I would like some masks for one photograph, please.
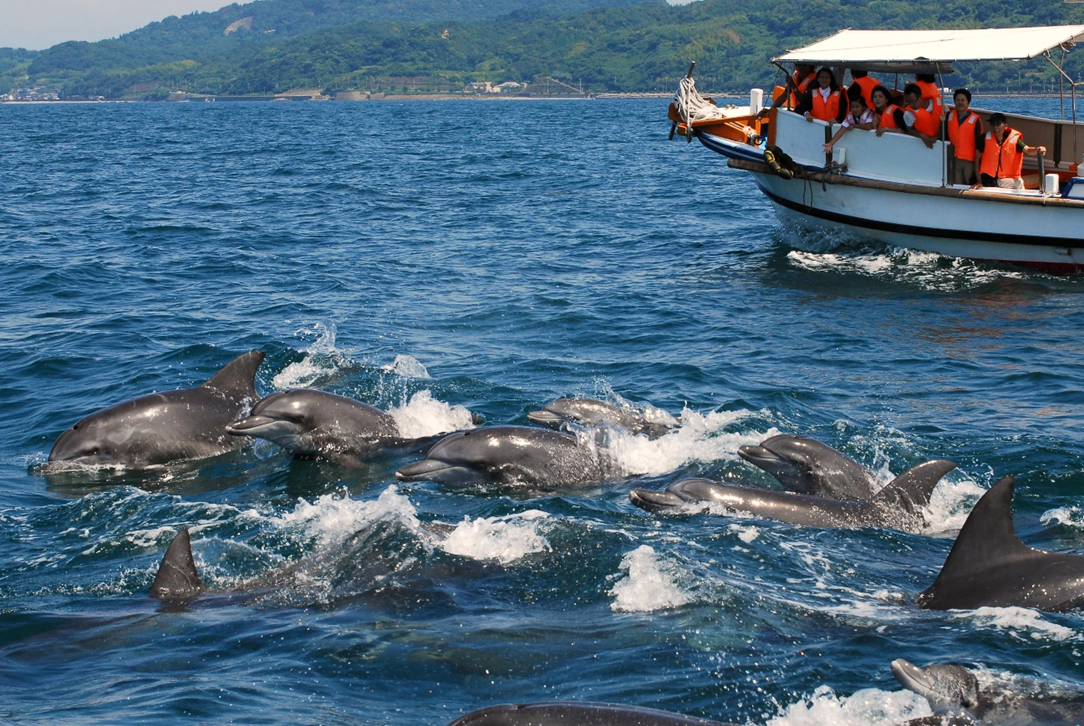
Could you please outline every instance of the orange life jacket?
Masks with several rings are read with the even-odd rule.
[[[941,119],[943,112],[943,107],[940,89],[933,83],[926,81],[915,81],[922,91],[922,99],[934,101],[931,111],[935,119]]]
[[[992,131],[986,134],[980,172],[993,178],[1018,178],[1022,176],[1023,152],[1016,149],[1021,136],[1020,132],[1006,126],[1004,141],[999,145]]]
[[[883,112],[879,113],[878,128],[883,129],[899,129],[899,127],[895,121],[894,112],[900,108],[893,103],[889,103],[886,107]]]
[[[981,121],[976,113],[969,111],[968,115],[961,124],[958,120],[956,110],[951,110],[948,116],[947,131],[949,140],[953,144],[955,158],[967,161],[974,161],[976,155],[975,134],[976,125],[981,131],[982,126]]]
[[[916,116],[913,125],[915,130],[927,136],[937,138],[939,129],[937,121],[933,114],[924,108],[917,109],[908,109]]]
[[[812,107],[811,114],[813,118],[832,123],[836,122],[839,112],[841,93],[840,91],[831,91],[826,99],[823,98],[819,87],[812,90]]]
[[[792,79],[798,90],[797,93],[792,92],[790,99],[790,108],[795,108],[798,103],[798,96],[804,93],[815,80],[817,75],[815,71],[800,80],[798,73],[796,70],[793,74]]]
[[[861,90],[862,97],[865,99],[867,107],[872,109],[873,105],[871,96],[872,90],[880,84],[880,82],[868,76],[861,78],[853,79],[851,86],[858,86]]]

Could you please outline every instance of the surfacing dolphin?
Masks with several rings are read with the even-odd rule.
[[[519,426],[491,426],[450,434],[432,446],[423,460],[400,468],[395,475],[403,481],[430,481],[452,486],[467,486],[484,484],[521,485],[551,489],[593,484],[621,476],[616,466],[596,448],[575,435],[547,429]]]
[[[248,416],[227,425],[226,430],[234,436],[247,436],[265,439],[280,446],[292,455],[321,457],[338,464],[357,466],[381,447],[404,443],[394,418],[380,409],[356,400],[316,390],[298,389],[275,393],[259,401]]]
[[[954,664],[932,665],[922,668],[902,659],[891,662],[892,672],[903,687],[924,697],[935,714],[954,716],[962,723],[1012,724],[1016,726],[1027,726],[1077,724],[1084,722],[1084,694],[1023,693],[1018,690],[1019,684],[1007,685],[992,683],[981,687],[976,676],[963,666]]]
[[[1003,478],[981,497],[967,518],[935,582],[918,597],[917,603],[922,608],[939,610],[1015,606],[1058,612],[1084,607],[1084,556],[1043,551],[1028,547],[1015,535],[1012,512],[1014,477],[1010,475]]]
[[[48,462],[95,466],[123,466],[134,470],[222,454],[240,445],[242,441],[227,434],[226,426],[245,413],[258,398],[254,385],[255,375],[265,355],[259,351],[251,351],[233,360],[201,386],[147,395],[121,403],[86,416],[60,435],[50,453]]]
[[[911,532],[921,532],[926,523],[922,509],[928,505],[932,491],[943,476],[957,467],[949,460],[932,460],[916,466],[899,476],[866,501],[842,500],[803,494],[721,483],[705,479],[689,479],[676,482],[662,491],[635,489],[629,495],[633,504],[652,513],[687,512],[691,505],[716,503],[732,511],[744,512],[793,524],[832,528],[884,527]]]
[[[738,448],[739,456],[775,477],[787,490],[801,493],[838,499],[869,500],[873,495],[874,476],[856,461],[827,445],[810,438],[783,434],[769,438],[755,446],[748,445]]]
[[[545,702],[537,703],[495,705],[469,713],[453,721],[449,726],[734,726],[719,722],[653,709],[604,703],[582,702]]]
[[[630,408],[624,408],[604,401],[587,398],[560,398],[548,404],[543,409],[527,413],[528,420],[560,431],[569,424],[574,424],[587,427],[620,427],[632,434],[643,434],[652,439],[662,436],[676,428],[676,421],[652,421],[641,413]]]

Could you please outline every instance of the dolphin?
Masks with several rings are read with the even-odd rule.
[[[275,393],[259,401],[248,416],[227,425],[225,431],[235,436],[249,436],[268,440],[296,456],[322,457],[335,463],[359,466],[367,456],[384,446],[404,442],[393,416],[375,407],[349,398],[306,388]]]
[[[932,460],[916,466],[897,477],[868,500],[841,500],[804,494],[728,484],[705,479],[689,479],[676,482],[662,491],[635,489],[628,494],[633,504],[654,514],[676,510],[687,510],[691,503],[718,503],[731,510],[748,513],[798,525],[832,528],[884,527],[919,533],[926,522],[921,509],[928,505],[931,493],[942,477],[957,466],[949,460]]]
[[[452,722],[449,726],[734,726],[720,722],[653,709],[604,703],[584,702],[545,702],[537,703],[495,705],[468,713]]]
[[[430,481],[453,486],[488,484],[508,485],[523,484],[548,488],[559,488],[598,483],[619,475],[614,464],[601,455],[595,447],[568,433],[523,426],[490,426],[449,434],[432,446],[423,460],[400,468],[395,475],[401,481]]]
[[[632,434],[643,434],[652,439],[665,435],[676,427],[676,422],[650,421],[640,413],[629,408],[623,408],[604,401],[587,398],[560,398],[548,404],[542,409],[528,413],[527,418],[532,422],[562,431],[569,423],[589,427],[609,426],[622,428]]]
[[[1044,724],[1055,725],[1084,722],[1084,698],[1078,692],[1069,697],[1046,694],[1025,695],[1010,687],[995,683],[981,686],[976,676],[963,666],[954,664],[931,665],[923,668],[898,658],[891,663],[892,672],[903,687],[926,698],[935,714],[955,716],[962,723],[1016,724],[1020,726]]]
[[[221,454],[240,445],[241,441],[227,434],[226,425],[241,416],[258,397],[254,385],[255,373],[265,357],[261,351],[251,351],[233,360],[200,387],[152,394],[129,400],[86,416],[58,437],[49,455],[49,462],[98,466],[123,466],[134,470]]]
[[[790,435],[776,435],[756,446],[748,445],[739,448],[739,456],[775,477],[787,490],[837,499],[868,500],[873,495],[874,476],[857,462],[823,443],[809,438]]]
[[[1084,556],[1043,551],[1028,547],[1015,535],[1012,512],[1014,477],[1010,475],[1003,478],[981,497],[967,518],[935,582],[918,596],[919,607],[936,610],[1015,606],[1058,612],[1084,607]]]

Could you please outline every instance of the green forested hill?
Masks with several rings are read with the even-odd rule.
[[[363,0],[264,0],[157,23],[113,41],[63,44],[37,54],[27,70],[34,82],[58,85],[69,95],[160,96],[175,90],[212,94],[280,93],[291,89],[429,91],[459,90],[468,80],[527,81],[553,77],[594,92],[672,90],[692,59],[698,61],[699,87],[717,91],[745,92],[751,85],[769,85],[776,79],[767,61],[773,55],[828,35],[843,27],[892,29],[956,27],[998,27],[1084,23],[1084,6],[1046,0],[1020,0],[999,4],[973,0],[783,0],[705,0],[684,6],[670,6],[659,0],[637,5],[619,4],[573,13],[566,10],[591,4],[586,0],[567,0],[564,6],[552,2],[545,11],[522,9],[494,19],[410,23],[375,20],[336,26],[320,25],[328,19],[345,17],[345,8]],[[966,82],[982,92],[1049,88],[1054,72],[1047,63],[1036,61],[1026,65],[994,64],[975,69],[962,68],[948,83]],[[515,4],[512,0],[464,1],[440,5],[481,16]],[[1084,48],[1070,54],[1069,69],[1084,70]],[[374,13],[407,4],[390,0],[372,5]],[[225,27],[248,16],[252,21],[225,36]],[[255,11],[275,7],[270,11],[257,22]],[[412,17],[426,19],[420,10]]]

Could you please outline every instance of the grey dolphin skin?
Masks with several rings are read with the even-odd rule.
[[[98,466],[121,466],[138,469],[221,454],[239,446],[242,441],[226,433],[226,425],[243,415],[258,397],[254,385],[255,374],[264,358],[263,352],[252,351],[233,360],[201,386],[147,395],[124,402],[86,416],[60,435],[50,452],[49,461]]]
[[[717,503],[731,510],[753,514],[793,524],[830,528],[885,527],[911,532],[920,532],[925,523],[921,509],[928,505],[931,493],[942,477],[957,466],[949,460],[932,460],[912,468],[892,481],[867,501],[841,500],[796,493],[727,484],[705,479],[691,479],[679,481],[662,491],[635,489],[629,495],[633,504],[650,512],[687,511],[691,503]]]
[[[171,603],[184,603],[203,593],[205,589],[204,585],[198,574],[191,548],[189,529],[183,528],[172,540],[164,556],[150,590],[151,597]]]
[[[1043,551],[1028,547],[1015,534],[1012,513],[1014,477],[1006,475],[985,493],[968,516],[935,582],[917,597],[919,606],[928,609],[972,609],[985,606],[1001,607],[1016,606],[1058,612],[1084,607],[1084,556]]]
[[[430,481],[453,486],[465,486],[481,484],[526,485],[548,488],[560,488],[597,483],[616,476],[616,471],[595,449],[571,434],[546,429],[518,426],[490,426],[449,434],[431,447],[424,460],[400,468],[395,475],[403,481]]]
[[[506,704],[487,707],[467,714],[453,721],[449,726],[734,726],[729,724],[659,710],[603,703],[581,702],[553,702],[546,703]]]
[[[676,427],[673,423],[650,421],[638,412],[600,400],[585,398],[560,398],[548,404],[542,409],[528,413],[528,421],[559,430],[571,423],[588,427],[609,426],[620,427],[632,434],[643,434],[653,439],[666,434]]]
[[[903,687],[926,698],[932,710],[937,714],[955,718],[954,723],[966,724],[979,723],[1027,726],[1077,724],[1084,723],[1084,694],[1026,694],[1017,691],[1018,684],[1004,685],[995,683],[980,686],[977,677],[963,666],[954,664],[932,665],[922,668],[901,658],[891,663],[892,672]]]
[[[232,435],[262,438],[276,444],[295,456],[317,456],[336,463],[357,466],[364,462],[365,458],[383,445],[401,442],[397,424],[389,414],[368,404],[338,395],[309,389],[299,389],[275,393],[257,402],[248,417],[230,423],[225,429]]]
[[[821,442],[808,438],[790,435],[777,435],[766,440],[757,446],[743,446],[738,449],[739,456],[775,477],[787,490],[838,499],[868,500],[872,496],[874,479],[872,475],[859,463]]]

